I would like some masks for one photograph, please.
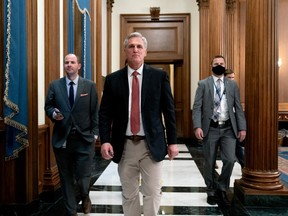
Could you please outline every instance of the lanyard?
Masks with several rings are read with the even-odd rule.
[[[216,91],[217,96],[218,94],[219,100],[221,103],[222,98],[225,93],[226,90],[224,85],[224,89],[222,95],[219,91],[219,90],[216,85],[214,81],[213,83],[214,84]],[[221,86],[221,83],[220,84]]]

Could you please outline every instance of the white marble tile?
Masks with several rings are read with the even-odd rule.
[[[163,186],[173,186],[194,187],[205,187],[205,183],[203,178],[197,166],[193,160],[175,160],[169,161],[165,160],[163,163]]]
[[[185,159],[188,158],[192,158],[192,157],[190,153],[181,153],[183,152],[179,153],[176,157],[177,159],[181,159],[181,158]],[[169,158],[167,154],[166,157],[167,158]]]
[[[181,151],[185,151],[189,152],[189,151],[186,145],[184,144],[179,144],[177,145],[180,152]]]
[[[206,201],[207,200],[207,196],[206,193],[192,192],[186,193],[188,192],[163,192],[161,203],[162,206],[187,206],[210,207],[214,207],[217,205],[213,206],[209,205]]]
[[[90,191],[90,198],[92,203],[98,205],[122,205],[122,198],[121,191]]]
[[[121,185],[120,180],[118,174],[118,169],[117,171],[118,166],[119,165],[111,161],[109,165],[108,165],[104,171],[94,184],[95,185],[102,185],[115,186],[119,186]]]
[[[163,186],[196,186],[200,187],[205,186],[203,178],[194,161],[192,160],[164,160],[162,169],[163,175]],[[121,185],[117,169],[118,165],[112,161],[107,167],[102,174],[94,184],[95,185],[108,185],[112,186]],[[180,153],[181,157],[189,158],[191,157],[190,153]]]

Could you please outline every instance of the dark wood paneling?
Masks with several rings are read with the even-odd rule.
[[[91,49],[92,53],[91,57],[93,75],[94,79],[93,79],[96,83],[98,94],[99,104],[100,104],[103,88],[102,67],[102,46],[106,47],[102,45],[102,34],[99,34],[99,32],[102,32],[102,1],[91,1],[91,8],[94,10],[91,10],[91,18],[92,16],[91,27],[92,46],[95,49]]]
[[[43,192],[44,191],[54,191],[60,187],[60,179],[56,162],[53,151],[52,146],[49,142],[49,138],[50,134],[49,133],[49,129],[48,125],[40,125],[42,126],[39,126],[38,134],[39,133],[38,137],[39,137],[38,143],[39,149],[39,158],[41,158],[38,165],[39,169],[39,194]]]
[[[45,95],[47,94],[48,86],[52,80],[59,79],[60,73],[60,35],[60,27],[59,18],[60,20],[59,1],[57,0],[45,0]],[[45,126],[40,126],[40,130],[41,134],[39,134],[40,138],[41,145],[39,151],[39,155],[43,155],[45,151],[45,156],[42,160],[46,161],[38,168],[42,170],[38,171],[45,176],[41,176],[39,180],[44,181],[39,184],[41,190],[54,190],[59,187],[59,180],[54,180],[59,178],[55,159],[51,142],[53,123],[46,117],[46,122]],[[67,40],[64,40],[64,49],[67,49]],[[64,21],[67,14],[67,11],[64,9]],[[64,23],[64,30],[67,30],[67,24]],[[68,33],[64,31],[65,37]]]
[[[127,28],[128,32],[136,31],[139,32],[145,36],[148,42],[148,48],[147,52],[146,61],[152,61],[156,59],[158,61],[171,59],[172,60],[183,60],[183,22],[177,22],[173,23],[169,22],[167,23],[163,23],[151,22],[148,27],[146,23],[127,23]]]
[[[24,162],[26,169],[24,167],[25,176],[25,180],[26,185],[25,190],[25,201],[30,202],[38,198],[38,164],[39,160],[38,155],[38,48],[37,39],[38,35],[37,20],[37,1],[31,0],[26,1],[27,7],[27,26],[27,44],[28,56],[27,60],[28,66],[28,108],[29,112],[28,117],[28,134],[29,146],[27,149],[25,156],[25,162]],[[16,196],[19,196],[19,194],[16,190]]]

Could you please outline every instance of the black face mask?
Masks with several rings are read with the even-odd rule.
[[[221,66],[222,65],[218,65],[214,67],[212,67],[212,71],[217,75],[221,75],[224,74],[225,70],[226,70],[225,67]]]

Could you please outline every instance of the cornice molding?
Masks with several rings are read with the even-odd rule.
[[[200,10],[202,8],[208,8],[209,6],[209,4],[210,0],[196,0],[196,1],[198,5],[198,9]]]
[[[106,5],[107,3],[107,10],[112,12],[113,4],[114,4],[114,0],[107,0]]]
[[[228,11],[233,10],[237,7],[236,6],[237,0],[226,0],[226,7]]]

